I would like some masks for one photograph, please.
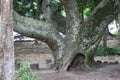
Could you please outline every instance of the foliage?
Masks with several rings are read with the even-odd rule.
[[[115,32],[111,34],[118,36],[116,35],[120,35],[120,32]]]
[[[41,5],[40,0],[13,0],[13,6],[14,10],[18,12],[19,14],[24,16],[36,18],[36,19],[39,18],[40,14],[42,13],[41,9]]]
[[[120,48],[111,48],[100,46],[99,46],[96,51],[96,54],[94,55],[99,56],[103,56],[116,55],[120,55]]]
[[[13,6],[14,10],[20,14],[20,15],[28,17],[31,17],[35,19],[41,20],[43,17],[42,13],[43,15],[42,8],[42,1],[44,0],[13,0]],[[51,8],[51,9],[53,13],[54,16],[57,12],[58,12],[62,13],[63,9],[63,7],[59,0],[50,0],[50,4],[47,5]]]
[[[33,72],[30,67],[30,63],[26,61],[21,61],[16,64],[20,65],[20,67],[18,71],[15,75],[13,80],[41,80],[43,79],[38,79]]]
[[[51,9],[53,14],[52,13],[53,16],[57,14],[58,13],[62,13],[63,9],[64,11],[63,5],[58,1],[60,0],[51,0],[50,5],[49,5]]]
[[[39,19],[41,14],[42,14],[42,8],[41,10],[42,4],[42,0],[13,0],[13,7],[15,11],[16,11],[21,15],[34,18],[37,19]],[[79,9],[80,14],[81,13],[81,9],[83,9],[84,18],[86,19],[92,11],[98,4],[101,0],[84,0],[86,1],[81,0],[77,0],[78,5]],[[49,5],[52,9],[54,13],[53,15],[57,14],[55,13],[58,12],[63,12],[64,9],[62,3],[60,3],[60,0],[50,0],[50,4]]]
[[[102,0],[75,0],[77,1],[78,9],[79,7],[79,12],[83,14],[83,17],[86,21],[87,18],[94,9]]]

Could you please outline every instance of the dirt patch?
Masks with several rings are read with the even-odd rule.
[[[73,71],[61,72],[51,70],[41,71],[37,70],[39,71],[35,71],[38,77],[43,78],[43,80],[120,80],[120,64],[109,64],[112,62],[120,61],[120,56],[108,56],[104,57],[105,56],[101,57],[95,57],[96,62],[97,61],[101,61],[102,63],[107,62],[107,65],[102,64],[104,65],[103,66],[99,68],[93,68],[95,69],[91,68],[80,71],[82,70],[78,71],[80,70],[77,70]]]
[[[43,80],[120,80],[120,64],[116,64],[118,65],[110,65],[102,67],[98,69],[93,70],[95,69],[93,69],[84,71],[76,71],[64,72],[50,71],[51,70],[47,71],[34,71],[36,72],[38,77],[43,78]]]

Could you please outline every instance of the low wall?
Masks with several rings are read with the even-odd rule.
[[[50,63],[51,64],[54,62],[52,52],[49,48],[45,43],[39,41],[38,43],[35,43],[35,41],[16,41],[14,42],[15,52],[15,58],[16,62],[19,61],[29,61],[30,63],[32,68],[36,68],[34,67],[38,65],[38,67],[39,69],[48,68],[50,67]]]

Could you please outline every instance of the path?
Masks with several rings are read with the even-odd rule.
[[[83,71],[69,72],[58,72],[60,73],[53,71],[36,71],[38,76],[44,79],[45,80],[120,80],[120,64],[115,64],[117,65],[110,65],[103,67],[100,68],[95,70],[89,71]]]

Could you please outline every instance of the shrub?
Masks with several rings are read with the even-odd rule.
[[[100,46],[99,46],[96,51],[96,54],[94,55],[99,56],[103,56],[116,55],[120,55],[120,49],[118,48],[111,48]]]
[[[20,64],[20,66],[17,73],[15,75],[13,80],[41,80],[43,79],[38,79],[33,72],[30,67],[30,63],[26,61],[21,61],[17,63],[19,66]]]

